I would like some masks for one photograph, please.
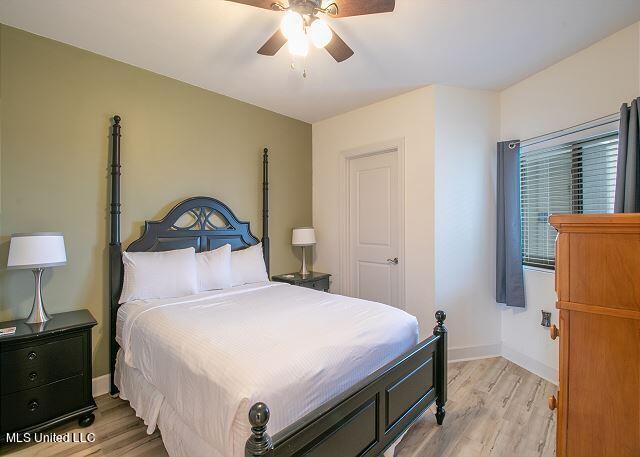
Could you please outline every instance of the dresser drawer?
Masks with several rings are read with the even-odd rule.
[[[85,379],[83,375],[79,375],[42,386],[1,396],[1,433],[16,431],[57,417],[81,408],[87,405]]]
[[[85,344],[83,335],[79,335],[68,338],[58,339],[44,343],[6,351],[0,353],[0,394],[3,395],[39,386],[70,377],[82,373],[85,357],[84,350]]]

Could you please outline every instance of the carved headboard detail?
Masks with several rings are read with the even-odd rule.
[[[194,247],[197,252],[211,250],[229,243],[233,250],[242,249],[258,243],[258,239],[251,233],[249,223],[239,220],[227,205],[214,198],[201,196],[189,198],[177,204],[160,221],[145,221],[144,231],[141,237],[130,244],[126,250],[132,252],[152,252]],[[115,339],[117,314],[124,273],[120,232],[121,196],[120,182],[121,168],[120,159],[121,117],[115,114],[111,132],[112,142],[112,150],[110,167],[111,183],[109,261],[110,317],[110,342],[111,394],[116,394],[118,390],[113,381],[116,357],[119,346]],[[263,237],[261,238],[266,269],[269,274],[268,194],[268,149],[264,148],[262,156],[263,171],[262,194],[263,199],[262,220]]]
[[[240,221],[226,205],[218,200],[210,197],[193,197],[183,201],[170,210],[164,218],[158,221],[146,221],[143,235],[125,250],[134,252],[145,251],[162,251],[192,247],[198,252],[215,249],[225,244],[230,244],[233,250],[241,249],[258,243],[258,239],[250,232],[249,223]]]

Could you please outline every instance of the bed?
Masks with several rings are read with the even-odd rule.
[[[417,320],[405,312],[385,305],[269,281],[170,299],[139,300],[119,305],[123,277],[122,250],[120,239],[120,157],[121,117],[113,116],[111,156],[110,331],[111,393],[126,398],[152,431],[158,425],[170,456],[251,457],[255,456],[334,456],[379,455],[402,435],[414,421],[435,402],[437,424],[444,422],[446,395],[446,342],[445,313],[437,311],[434,335],[418,343]],[[157,252],[192,247],[199,253],[228,244],[236,251],[259,243],[247,223],[239,220],[227,205],[211,197],[194,197],[177,204],[162,220],[145,222],[144,234],[125,249],[130,252]],[[263,250],[265,265],[269,271],[268,202],[268,149],[263,150]]]

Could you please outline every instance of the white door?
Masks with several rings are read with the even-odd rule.
[[[401,270],[399,263],[403,261],[400,257],[400,202],[398,149],[352,158],[348,161],[349,217],[349,295],[394,306],[401,307],[400,274]]]

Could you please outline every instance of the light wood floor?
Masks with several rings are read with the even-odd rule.
[[[409,430],[396,449],[395,457],[549,457],[555,455],[556,414],[548,409],[547,397],[556,393],[556,386],[500,357],[450,364],[448,374],[448,399],[443,427],[437,427],[433,414],[426,414]]]
[[[437,426],[433,414],[426,413],[407,433],[396,448],[395,457],[474,457],[490,456],[519,457],[547,457],[555,455],[555,414],[547,409],[546,398],[555,392],[555,386],[502,358],[493,358],[475,361],[454,363],[449,366],[448,400],[446,418],[442,427]],[[153,456],[163,457],[167,455],[158,432],[146,435],[146,427],[126,402],[106,395],[96,398],[98,406],[95,423],[90,428],[80,429],[75,422],[51,430],[58,433],[75,432],[93,432],[97,435],[94,443],[50,443],[11,445],[0,448],[0,454],[14,457],[29,456]]]

